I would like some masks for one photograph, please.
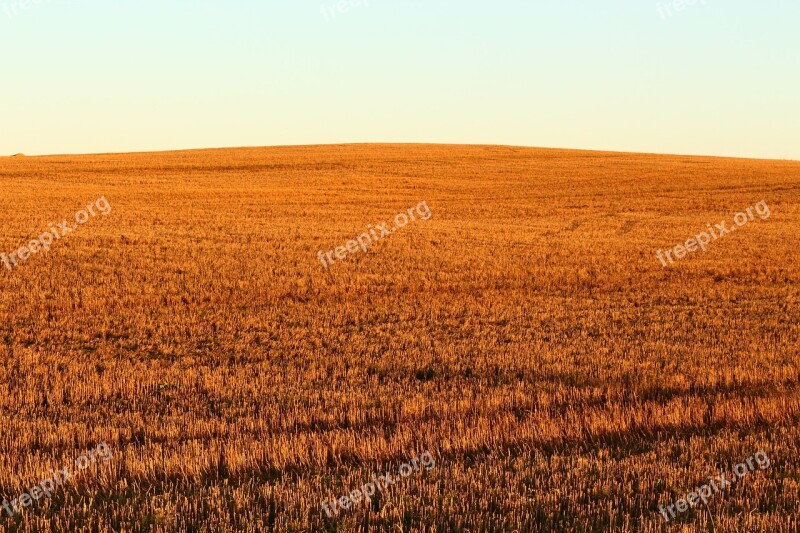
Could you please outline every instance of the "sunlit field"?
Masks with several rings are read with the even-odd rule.
[[[0,497],[10,501],[103,442],[112,453],[28,506],[0,511],[0,529],[7,531],[329,531],[402,532],[669,531],[792,532],[800,529],[800,365],[800,163],[791,162],[551,150],[492,146],[346,145],[109,155],[0,158],[0,253],[8,256],[103,196],[111,207],[10,268],[0,261]],[[762,450],[771,462],[666,523],[659,511]],[[335,500],[428,451],[436,463],[329,517],[321,502]],[[324,267],[319,257],[424,201],[431,214]],[[665,267],[656,254],[688,239],[760,202],[769,207],[732,231]]]

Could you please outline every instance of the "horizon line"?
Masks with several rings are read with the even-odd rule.
[[[738,156],[702,154],[685,154],[665,152],[646,152],[585,148],[574,148],[504,144],[478,143],[447,143],[425,142],[346,142],[344,143],[320,143],[276,145],[253,145],[181,148],[158,150],[141,150],[114,152],[86,152],[64,153],[38,154],[29,155],[22,152],[10,155],[5,155],[0,157],[7,159],[22,157],[29,158],[129,155],[158,154],[189,152],[255,149],[290,148],[333,147],[360,146],[388,146],[395,145],[418,146],[486,147],[501,147],[522,149],[585,152],[616,154],[643,155],[700,158],[735,159],[765,161],[800,162],[800,159]]]

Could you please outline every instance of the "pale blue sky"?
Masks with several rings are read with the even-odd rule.
[[[587,0],[370,0],[326,20],[320,8],[338,5],[334,0],[44,0],[25,9],[11,0],[0,0],[0,154],[35,154],[157,150],[210,147],[367,142],[478,143],[633,151],[800,159],[800,3],[796,0],[703,0],[667,15],[667,2],[644,0],[593,1]]]

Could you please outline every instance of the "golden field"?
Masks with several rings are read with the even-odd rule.
[[[790,532],[800,530],[800,341],[800,163],[485,146],[342,145],[102,155],[0,158],[0,253],[8,254],[103,195],[112,207],[9,271],[0,263],[0,498],[13,498],[102,441],[114,454],[12,517],[0,507],[0,528],[5,531],[519,531],[738,531]],[[772,463],[667,524],[658,507],[675,501],[762,449]],[[435,457],[436,467],[413,475],[376,497],[329,519],[320,502],[340,497],[425,451]],[[425,201],[433,214],[324,269],[316,256]],[[655,255],[764,200],[771,217],[755,220],[664,269]]]

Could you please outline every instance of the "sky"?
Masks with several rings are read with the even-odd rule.
[[[610,0],[253,0],[0,0],[0,155],[152,151],[193,148],[375,142],[491,144],[785,159],[800,160],[800,3],[796,0]]]

